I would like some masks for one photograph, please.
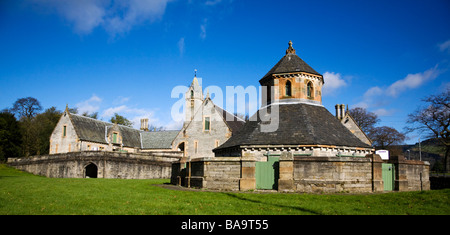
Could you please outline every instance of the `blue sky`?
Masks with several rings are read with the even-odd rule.
[[[177,86],[189,86],[196,68],[204,86],[217,86],[223,89],[227,86],[260,87],[258,82],[284,55],[290,39],[300,57],[325,77],[325,89],[323,93],[323,105],[334,115],[334,104],[348,104],[350,108],[360,106],[378,114],[382,125],[391,126],[402,132],[408,114],[418,107],[425,96],[439,92],[450,86],[450,4],[449,0],[407,1],[307,1],[181,0],[127,1],[95,0],[26,0],[22,1],[2,0],[0,6],[0,109],[11,107],[18,98],[31,96],[37,98],[45,109],[53,106],[62,111],[67,104],[82,111],[97,112],[105,122],[116,112],[135,122],[137,128],[141,117],[150,117],[150,124],[174,129],[181,125],[171,117],[171,108],[178,99],[170,97],[172,89]],[[417,142],[417,135],[411,133],[409,143]]]

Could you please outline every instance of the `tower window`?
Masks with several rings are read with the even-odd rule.
[[[289,81],[287,81],[285,87],[285,95],[288,96],[292,96],[292,91],[291,82]]]
[[[313,87],[311,82],[310,81],[307,85],[307,96],[308,98],[312,98],[313,96]]]
[[[190,93],[191,95],[191,99],[195,98],[194,97],[194,91],[192,89]]]

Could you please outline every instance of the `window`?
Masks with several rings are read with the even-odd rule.
[[[191,99],[195,98],[194,97],[194,91],[192,89],[190,93],[191,93]]]
[[[198,141],[194,141],[194,153],[197,154],[198,152]]]
[[[67,126],[63,126],[63,137],[66,137],[67,130]]]
[[[210,117],[205,117],[204,120],[204,131],[210,131]]]
[[[312,98],[313,91],[313,87],[311,82],[310,81],[307,85],[307,96],[308,98]]]
[[[292,96],[292,92],[291,83],[290,81],[287,81],[285,87],[285,95],[288,96]]]

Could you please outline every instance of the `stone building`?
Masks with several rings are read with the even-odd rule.
[[[70,113],[67,106],[50,137],[50,154],[89,151],[116,151],[134,153],[158,151],[172,151],[172,142],[179,131],[170,131],[148,132],[148,124],[146,119],[141,120],[141,131],[130,127],[106,122],[75,114]]]
[[[287,151],[304,156],[364,156],[374,151],[370,143],[364,142],[353,133],[335,117],[322,105],[322,87],[325,79],[298,56],[292,46],[292,42],[289,42],[289,46],[284,57],[258,82],[264,87],[271,88],[268,92],[262,103],[267,105],[261,108],[242,129],[238,135],[234,135],[222,145],[213,150],[218,156],[243,156],[245,152],[256,156],[258,160],[265,161],[269,155],[280,155],[283,151]],[[264,125],[274,125],[273,130],[263,130]]]
[[[350,114],[347,107],[347,109],[345,109],[345,104],[338,104],[335,106],[336,110],[336,118],[341,121],[342,124],[352,133],[364,143],[370,145],[372,145],[372,141],[361,128]]]
[[[325,81],[322,75],[313,69],[296,54],[291,41],[285,55],[279,61],[259,82],[267,92],[262,98],[262,106],[239,131],[218,147],[214,149],[215,157],[194,158],[187,166],[181,162],[173,163],[171,183],[216,190],[239,190],[272,189],[291,192],[344,192],[363,193],[390,190],[406,191],[411,190],[429,190],[429,163],[420,161],[409,161],[400,156],[393,156],[387,160],[383,160],[374,151],[370,141],[356,124],[347,111],[344,115],[344,105],[337,106],[337,116],[333,116],[322,104],[322,88]]]
[[[188,158],[210,157],[214,157],[213,149],[224,143],[228,139],[244,125],[245,121],[238,117],[224,110],[220,107],[213,103],[208,93],[203,99],[202,87],[199,85],[197,77],[194,78],[190,86],[185,95],[186,108],[185,109],[185,121],[182,128],[173,141],[173,146],[174,150],[179,150],[184,152],[184,156]]]

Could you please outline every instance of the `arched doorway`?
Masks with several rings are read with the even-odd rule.
[[[85,168],[85,178],[97,178],[98,171],[98,167],[93,163],[88,164]]]
[[[179,151],[183,151],[183,158],[185,155],[185,142],[181,142],[177,147],[178,152]]]

